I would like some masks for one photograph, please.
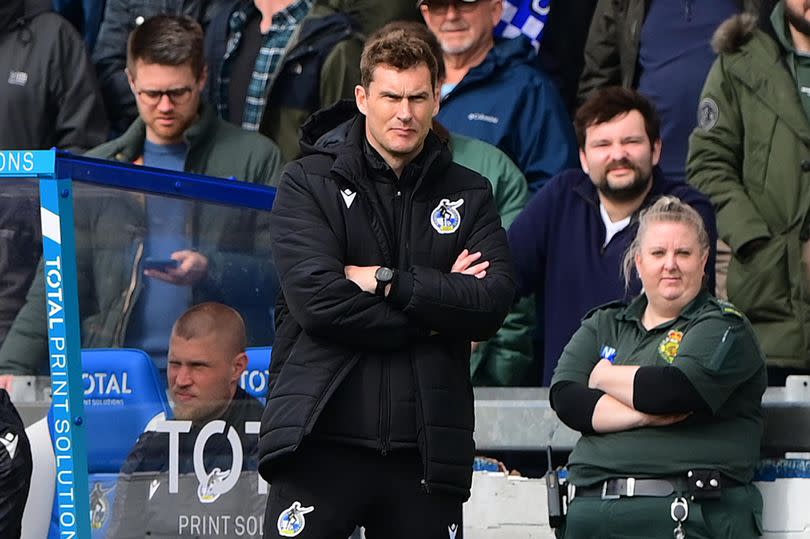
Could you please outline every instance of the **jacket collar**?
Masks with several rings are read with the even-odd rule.
[[[116,141],[113,153],[115,160],[129,163],[133,162],[143,154],[144,144],[146,137],[146,125],[139,116],[130,126]],[[184,132],[184,139],[188,145],[190,150],[210,139],[210,134],[217,120],[216,114],[213,108],[206,103],[201,103],[197,120]]]
[[[704,287],[691,302],[685,306],[681,313],[674,319],[659,326],[663,328],[669,327],[682,320],[689,321],[693,319],[699,315],[703,307],[712,297]],[[641,324],[641,319],[647,306],[648,302],[646,295],[642,293],[633,300],[626,308],[619,310],[616,314],[616,319],[621,320],[634,321]]]
[[[506,70],[511,66],[517,64],[528,63],[537,54],[530,41],[524,34],[511,39],[496,38],[494,46],[489,52],[482,63],[477,66],[471,68],[454,89],[447,97],[451,95],[459,88],[481,81],[485,81],[491,78],[498,72]]]
[[[648,206],[659,197],[667,193],[671,192],[673,185],[681,182],[666,178],[658,166],[654,166],[653,171],[652,186],[638,210],[636,210],[632,216],[632,222],[636,221],[640,210]],[[573,190],[588,203],[598,209],[600,202],[597,190],[589,176],[582,171],[573,186]]]

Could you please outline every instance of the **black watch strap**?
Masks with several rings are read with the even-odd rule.
[[[377,282],[375,290],[375,294],[379,296],[384,296],[385,291],[385,287],[393,282],[394,277],[395,273],[392,269],[385,267],[381,267],[376,270],[375,274],[375,278]]]

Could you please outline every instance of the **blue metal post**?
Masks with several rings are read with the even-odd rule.
[[[49,344],[49,361],[51,373],[53,418],[53,430],[52,434],[57,470],[56,504],[59,511],[60,538],[90,538],[87,450],[84,420],[80,330],[73,207],[74,197],[71,179],[62,179],[57,161],[50,177],[40,175],[40,188],[41,214]]]

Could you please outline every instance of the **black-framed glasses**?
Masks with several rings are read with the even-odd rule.
[[[457,11],[465,12],[469,12],[475,9],[482,0],[424,0],[419,4],[425,6],[431,13],[443,16],[449,9],[451,3]]]
[[[155,106],[161,101],[163,96],[167,96],[174,105],[181,105],[188,102],[193,92],[193,88],[187,86],[179,88],[175,88],[166,90],[137,90],[136,92],[143,102],[150,106]]]

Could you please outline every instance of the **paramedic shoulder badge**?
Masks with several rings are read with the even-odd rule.
[[[432,210],[430,217],[431,226],[440,234],[450,234],[457,231],[461,222],[461,216],[458,209],[464,202],[463,198],[451,203],[449,199],[442,199],[439,203],[436,208]]]
[[[683,332],[676,330],[670,330],[659,345],[658,349],[660,356],[670,364],[673,362],[678,353],[680,344],[683,337]]]
[[[295,501],[290,507],[281,513],[277,521],[277,527],[279,535],[283,537],[294,537],[298,535],[304,530],[305,524],[305,514],[314,511],[314,506],[302,507],[300,501]]]
[[[706,97],[700,101],[698,109],[698,124],[701,129],[708,131],[712,129],[716,125],[719,118],[719,109],[717,103],[713,99]]]

